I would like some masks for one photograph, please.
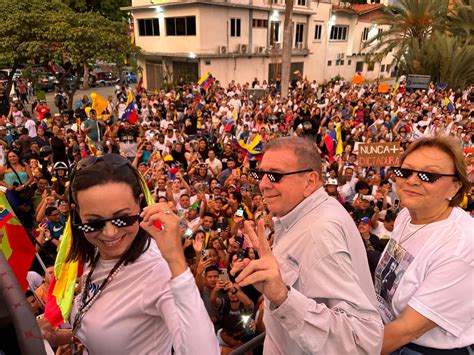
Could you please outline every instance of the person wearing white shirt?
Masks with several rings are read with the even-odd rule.
[[[28,134],[31,138],[35,138],[37,135],[36,128],[36,124],[34,120],[30,117],[29,117],[25,123],[24,127],[27,129],[28,129]]]
[[[218,177],[222,171],[222,162],[218,159],[216,157],[214,150],[209,150],[208,154],[208,158],[204,161],[207,165],[209,170],[214,177]]]

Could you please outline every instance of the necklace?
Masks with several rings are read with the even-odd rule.
[[[411,220],[406,222],[406,224],[405,224],[400,237],[400,242],[399,240],[396,244],[396,246],[401,246],[402,243],[405,242],[415,234],[422,229],[427,226],[431,224],[440,220],[440,218],[436,218],[433,220],[425,224],[411,233],[403,239],[403,234],[408,224]],[[440,216],[443,216],[446,211],[449,211],[450,213],[450,209],[449,208],[443,212]]]
[[[122,258],[117,262],[111,270],[106,278],[104,279],[99,287],[89,299],[87,299],[91,281],[91,278],[99,259],[99,254],[98,251],[91,265],[91,268],[88,274],[81,293],[81,302],[78,311],[75,316],[72,331],[73,335],[76,335],[81,325],[82,320],[87,312],[95,302],[101,294],[107,285],[110,283],[120,270],[124,264]]]
[[[407,221],[402,231],[400,239],[396,244],[397,246],[401,246],[402,243],[407,241],[409,239],[415,234],[422,229],[431,223],[433,223],[432,222],[425,224],[411,233],[403,239],[403,234],[406,228],[410,221]]]

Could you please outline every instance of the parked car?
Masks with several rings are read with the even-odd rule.
[[[119,82],[119,78],[118,78],[111,72],[97,72],[95,75],[95,81],[96,85],[100,86],[111,85],[117,84]]]
[[[122,77],[123,79],[127,84],[136,83],[138,82],[137,75],[137,73],[136,72],[128,71],[123,71],[122,73]]]
[[[44,72],[39,72],[38,77],[38,79],[36,85],[36,89],[42,90],[46,92],[51,91],[53,91],[59,83],[57,79],[53,74]]]

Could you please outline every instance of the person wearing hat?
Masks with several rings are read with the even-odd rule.
[[[338,191],[338,182],[337,178],[331,178],[331,177],[326,180],[325,187],[325,189],[329,196],[331,196],[335,198],[343,205],[345,200],[344,196]]]
[[[364,217],[359,220],[358,221],[357,225],[365,247],[367,253],[369,264],[369,268],[372,274],[374,273],[376,268],[382,252],[383,252],[384,246],[381,242],[377,236],[371,233],[371,221],[369,217]]]

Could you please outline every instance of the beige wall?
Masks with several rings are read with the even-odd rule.
[[[176,55],[182,57],[192,52],[200,58],[199,71],[201,75],[209,70],[223,85],[234,79],[240,82],[251,82],[256,76],[260,81],[268,79],[268,64],[278,62],[280,58],[249,55],[256,53],[257,47],[268,47],[268,30],[252,27],[252,18],[269,20],[274,18],[273,10],[277,8],[281,37],[283,32],[284,5],[273,5],[268,11],[226,6],[210,6],[195,4],[183,6],[161,6],[159,13],[155,7],[134,12],[137,45],[144,49],[144,54],[153,55],[158,58],[163,54],[170,56]],[[304,42],[310,53],[307,57],[293,57],[291,62],[304,62],[304,76],[311,80],[322,82],[340,74],[349,81],[354,74],[357,61],[365,61],[365,56],[352,56],[361,52],[361,41],[363,29],[373,24],[354,15],[336,13],[335,25],[347,25],[349,29],[348,40],[339,42],[328,40],[328,22],[333,14],[331,4],[326,2],[317,2],[311,1],[312,15],[293,14],[294,27],[297,23],[305,23],[306,27]],[[196,36],[166,36],[164,17],[196,16]],[[138,37],[138,18],[159,18],[160,26],[160,37]],[[241,37],[230,37],[230,18],[241,18]],[[235,4],[250,4],[267,7],[268,0],[227,0]],[[365,64],[363,74],[368,79],[376,79],[380,73],[380,65],[376,64],[373,71],[367,72],[367,64]],[[239,44],[247,44],[249,56],[235,55]],[[214,58],[220,46],[227,46],[228,58]],[[314,40],[314,25],[322,24],[321,40]],[[150,4],[148,0],[133,0],[133,6],[146,6]],[[344,65],[335,66],[338,53],[344,53]],[[383,66],[392,62],[392,56],[383,59]],[[145,59],[141,57],[138,63],[145,69]],[[291,37],[294,45],[295,26]],[[211,60],[211,65],[205,65],[205,60]],[[326,66],[329,60],[333,63],[330,67]],[[382,76],[389,77],[386,71]]]

